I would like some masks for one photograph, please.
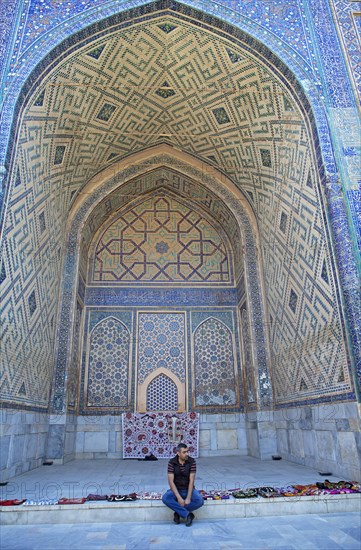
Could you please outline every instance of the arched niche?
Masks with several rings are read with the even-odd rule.
[[[101,406],[103,410],[129,407],[129,391],[131,376],[129,365],[130,351],[130,334],[128,328],[119,320],[109,315],[95,325],[90,332],[88,339],[88,347],[86,351],[87,356],[84,380],[84,393],[81,397],[87,410],[97,412]]]
[[[74,299],[78,274],[81,236],[88,219],[94,220],[94,212],[98,205],[115,190],[120,191],[123,185],[139,174],[146,173],[162,167],[172,168],[176,162],[177,172],[195,180],[199,179],[227,207],[237,221],[242,245],[241,245],[244,262],[244,277],[252,313],[258,315],[264,307],[261,303],[263,299],[262,269],[256,243],[258,238],[257,225],[253,211],[246,199],[230,180],[216,170],[209,176],[204,176],[204,164],[198,159],[167,146],[163,145],[135,155],[116,165],[116,174],[114,175],[115,167],[109,168],[92,180],[75,202],[69,219],[68,228],[67,255],[64,276],[61,317],[71,324],[74,312]],[[258,375],[262,377],[262,385],[258,385],[259,401],[269,402],[271,398],[271,385],[269,379],[267,360],[267,339],[264,329],[255,332],[255,354],[257,358]],[[64,338],[59,341],[57,369],[66,370],[67,362],[63,352],[70,346],[69,334],[63,333]],[[63,389],[59,387],[59,394],[64,395]],[[55,395],[54,406],[58,406]],[[110,216],[108,211],[103,219]],[[100,214],[98,221],[103,218]]]
[[[41,119],[37,116],[42,109],[47,110],[49,106],[48,97],[60,97],[56,91],[56,86],[63,86],[68,76],[67,68],[75,68],[75,58],[79,55],[87,56],[86,60],[90,62],[93,53],[94,65],[100,59],[95,51],[109,38],[115,39],[115,33],[131,27],[130,21],[136,25],[133,30],[137,31],[142,23],[151,21],[151,24],[162,23],[163,19],[168,21],[171,13],[159,11],[154,14],[154,22],[151,15],[154,9],[154,5],[148,5],[146,12],[137,13],[131,11],[113,20],[105,20],[100,33],[98,34],[99,28],[88,28],[85,34],[78,35],[54,50],[48,58],[41,63],[24,86],[18,105],[16,123],[25,126],[14,126],[14,130],[11,150],[9,149],[10,180],[17,194],[21,197],[22,183],[29,173],[35,178],[26,181],[26,186],[37,188],[38,184],[42,182],[42,167],[50,170],[51,174],[47,179],[44,188],[44,194],[52,178],[56,181],[60,171],[66,173],[67,167],[82,164],[77,162],[69,143],[64,142],[67,138],[62,133],[60,141],[58,138],[59,134],[56,130],[58,122],[62,125],[62,121],[55,122],[53,127],[54,133],[46,133],[51,141],[50,145],[42,139],[38,151],[45,163],[39,166],[37,156],[27,151],[15,151],[20,144],[18,138],[21,132],[27,133],[26,120],[30,120],[36,111],[38,124]],[[229,66],[237,65],[243,54],[248,59],[252,58],[258,67],[262,67],[262,71],[268,71],[269,81],[272,86],[277,82],[277,89],[274,97],[284,98],[278,105],[286,113],[297,112],[304,125],[303,129],[310,145],[310,157],[312,161],[312,168],[306,170],[300,175],[303,187],[307,187],[309,183],[316,188],[320,188],[320,181],[324,181],[323,163],[319,151],[317,130],[314,117],[309,104],[309,98],[319,107],[306,82],[297,79],[294,73],[285,66],[258,41],[228,25],[212,25],[210,20],[204,21],[202,14],[196,11],[184,12],[181,4],[177,4],[174,12],[179,12],[175,18],[195,33],[201,29],[208,33],[212,43],[215,37],[226,46],[223,50],[224,58],[228,60]],[[30,214],[35,216],[35,224],[39,224],[41,245],[45,255],[49,258],[49,264],[58,260],[61,254],[61,248],[62,240],[65,235],[64,228],[67,215],[67,208],[78,192],[86,179],[95,172],[89,171],[81,176],[82,180],[76,189],[68,189],[61,198],[57,196],[51,204],[65,205],[64,211],[54,213],[52,217],[54,227],[59,223],[59,231],[55,230],[53,236],[49,233],[47,237],[43,233],[44,222],[50,225],[43,212],[35,211]],[[345,368],[347,361],[345,346],[340,341],[344,337],[341,304],[337,282],[333,276],[332,298],[334,311],[339,308],[332,321],[333,336],[340,350],[339,356],[333,359],[336,363],[344,362]],[[247,162],[254,162],[266,173],[272,166],[275,145],[276,141],[272,141],[272,147],[261,147],[255,146],[250,157],[246,154],[241,157]],[[229,105],[213,102],[212,107],[207,114],[214,124],[215,120],[221,129],[225,128],[224,124],[231,124],[236,112],[229,112]],[[328,264],[325,269],[317,265],[313,274],[313,278],[329,279],[329,269],[333,274],[335,270],[333,256],[327,249],[327,242],[324,254]],[[52,332],[46,345],[39,347],[37,359],[38,363],[50,365],[49,357],[52,352],[55,338],[55,329],[53,326]],[[91,116],[100,121],[104,130],[113,113],[117,106],[106,102]],[[300,308],[300,298],[291,284],[285,286],[283,295],[287,308],[290,303],[297,317]],[[96,162],[96,154],[103,149],[98,148],[84,138],[82,132],[84,120],[81,124],[81,132],[71,133],[76,142],[80,134],[82,140],[80,150],[87,151],[89,157]],[[23,294],[24,308],[29,308],[31,315],[39,300],[35,290],[29,288],[29,295]],[[203,148],[197,150],[193,147],[195,139],[185,145],[186,140],[182,138],[181,142],[172,145],[183,147],[199,158],[204,154]],[[333,200],[329,205],[325,204],[323,194],[319,193],[318,198],[321,218],[326,217],[324,209],[339,209]],[[268,110],[267,94],[262,85],[262,90],[257,101],[261,108],[260,116]],[[138,141],[136,146],[122,151],[123,158],[131,151],[146,147],[151,147],[152,143],[147,139],[147,143]],[[289,223],[281,211],[278,218],[271,221],[275,226],[279,225],[287,230]],[[118,155],[113,152],[101,158],[98,168],[101,172],[104,164],[112,162]],[[217,158],[212,155],[208,155],[207,160],[203,158],[204,165],[207,172],[212,171]],[[171,86],[162,86],[153,93],[159,92],[158,98],[168,96],[171,91],[176,92]],[[299,382],[298,390],[305,388],[305,383],[302,377],[298,375],[296,380],[289,376],[289,387],[293,386]],[[315,113],[320,128],[324,119],[323,110],[316,108]],[[283,185],[283,178],[278,178],[276,190],[282,195]],[[167,141],[172,134],[159,132],[159,139]],[[236,148],[230,151],[225,147],[226,158],[233,158]],[[228,95],[234,92],[229,89],[222,98],[222,102],[229,102]],[[232,161],[228,172],[230,180],[235,181],[235,175],[232,171]],[[327,143],[328,135],[323,129],[321,135],[323,144]],[[329,153],[327,165],[328,169],[332,170],[332,153]],[[267,380],[263,379],[262,387],[266,394],[269,390]],[[283,370],[287,363],[286,357],[281,357],[279,361]],[[21,357],[21,348],[15,359],[24,361],[24,353]],[[342,391],[351,390],[352,384],[347,382]],[[251,202],[254,191],[250,187],[247,191]],[[61,107],[58,111],[70,115],[70,111]],[[45,103],[43,103],[43,92],[48,85],[49,93],[45,93]],[[63,374],[57,380],[56,384],[63,384]],[[72,120],[71,124],[78,129],[77,120]],[[77,176],[73,171],[73,177],[68,180],[74,182]],[[258,332],[257,322],[250,321]],[[45,349],[47,353],[46,361],[42,361]],[[328,152],[332,149],[325,145],[324,151]],[[9,273],[13,266],[9,267],[6,263],[6,269]],[[294,173],[290,175],[296,179],[300,176]],[[32,143],[31,148],[36,150],[36,143]],[[254,180],[255,190],[257,189],[258,181]],[[164,8],[166,4],[159,4],[158,8]],[[172,11],[173,7],[170,3],[166,5]],[[350,280],[352,285],[353,277],[348,277],[346,282]],[[288,151],[283,159],[290,158]],[[243,100],[238,100],[238,106],[242,105]],[[53,301],[59,295],[54,292]],[[242,177],[238,184],[242,186],[243,182]],[[269,206],[265,202],[263,211]],[[327,227],[325,233],[325,243],[327,239]],[[50,379],[49,368],[46,376]],[[44,274],[44,280],[48,279],[47,274]],[[339,231],[337,231],[337,240],[339,241]],[[254,93],[258,93],[256,89],[259,84],[257,83]],[[294,118],[294,114],[290,115],[290,120]],[[116,164],[113,164],[114,170],[117,170]],[[286,333],[287,329],[278,332]],[[17,196],[12,204],[16,204]],[[283,346],[287,350],[287,342]],[[65,96],[71,98],[71,93]],[[295,165],[292,161],[292,171]],[[350,251],[347,247],[348,258]],[[296,336],[294,331],[291,338]],[[24,384],[19,390],[23,391]],[[60,397],[56,388],[55,393]],[[291,397],[295,398],[296,391]],[[346,299],[350,301],[346,292]],[[99,103],[95,102],[96,109]],[[182,133],[183,138],[188,137]],[[60,75],[63,68],[64,74]],[[136,20],[132,19],[136,14]],[[74,83],[70,82],[70,88]],[[223,145],[229,145],[225,141]],[[349,265],[354,264],[350,260]],[[51,185],[52,190],[56,187]],[[158,31],[164,34],[163,30]],[[265,82],[261,77],[260,81]],[[55,83],[51,80],[55,78]],[[39,199],[38,204],[42,204]],[[29,223],[34,221],[29,219]],[[30,159],[34,162],[33,166]],[[44,144],[44,150],[41,149]],[[259,103],[266,98],[261,104]]]
[[[193,408],[204,410],[213,405],[221,405],[226,411],[228,407],[239,406],[239,385],[237,373],[236,351],[234,337],[225,323],[214,317],[209,317],[200,323],[194,331],[192,339],[193,348],[194,378]]]
[[[243,266],[239,229],[235,218],[226,221],[219,205],[217,215],[208,206],[212,200],[210,191],[188,179],[188,188],[183,192],[178,188],[178,184],[186,187],[177,172],[159,168],[141,178],[129,182],[130,193],[128,202],[124,201],[119,210],[109,216],[95,233],[89,245],[88,241],[93,231],[103,218],[100,207],[98,217],[93,212],[91,228],[87,224],[83,231],[82,248],[83,264],[87,263],[86,279],[89,284],[101,286],[112,285],[186,285],[231,286],[235,285],[234,263],[241,270]],[[106,198],[108,212],[111,203],[117,208],[117,191]],[[198,193],[197,199],[191,198],[194,192]],[[176,178],[176,189],[171,178]],[[161,258],[162,264],[157,263],[157,257]],[[141,185],[146,189],[139,191]],[[203,192],[204,200],[200,200]]]
[[[163,377],[170,381],[169,388],[174,388],[174,396],[166,396],[165,399],[160,396],[158,400],[154,397],[151,398],[156,402],[162,403],[162,408],[157,410],[165,411],[167,410],[171,412],[183,412],[187,410],[186,395],[186,384],[182,383],[180,379],[172,372],[168,369],[164,368],[158,368],[148,375],[143,382],[137,386],[137,408],[138,412],[146,412],[154,409],[146,407],[149,401],[149,390],[155,391],[154,384],[159,377]],[[176,404],[176,408],[167,408],[167,404]]]

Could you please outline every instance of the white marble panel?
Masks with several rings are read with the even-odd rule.
[[[217,430],[217,448],[224,450],[230,449],[234,449],[238,448],[237,430],[233,429],[226,429],[222,430]]]
[[[21,463],[23,459],[24,451],[25,439],[25,435],[14,435],[11,442],[10,449],[10,463],[13,464]]]
[[[247,432],[248,447],[250,456],[254,456],[255,457],[259,456],[259,451],[258,434],[256,429],[248,429]]]
[[[317,431],[316,433],[317,437],[317,441],[318,457],[324,459],[335,461],[336,457],[335,456],[334,442],[332,433],[328,431]]]
[[[285,429],[279,429],[277,430],[278,452],[283,453],[287,453],[289,452],[288,445],[288,439],[287,430]]]
[[[105,431],[101,432],[97,432],[92,431],[88,432],[85,432],[84,441],[84,452],[108,452],[109,448],[108,437],[108,432]]]
[[[116,452],[118,452],[122,451],[122,432],[120,431],[118,432],[116,432],[116,444],[115,448]]]
[[[27,434],[25,437],[25,456],[26,458],[31,459],[36,458],[37,454],[38,442],[38,434]]]
[[[211,436],[210,430],[201,429],[199,432],[199,449],[209,449],[210,447],[210,434]]]
[[[300,430],[290,430],[289,432],[290,450],[291,454],[298,457],[304,457],[304,449],[303,444],[302,431]]]
[[[310,457],[315,458],[316,456],[316,446],[317,444],[316,435],[315,431],[311,430],[306,430],[302,432],[303,439],[304,453],[305,458],[306,457]]]
[[[84,451],[84,442],[85,436],[84,432],[80,432],[78,431],[76,435],[76,440],[75,447],[76,453],[80,453]]]
[[[349,464],[357,466],[359,464],[358,451],[355,440],[354,434],[350,432],[339,432],[337,435],[339,447],[343,463]]]
[[[10,445],[11,439],[11,435],[6,435],[8,436],[3,436],[1,440],[0,451],[0,469],[2,470],[6,468],[8,464],[9,454]]]

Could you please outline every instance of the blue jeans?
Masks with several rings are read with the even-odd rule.
[[[196,489],[193,489],[191,498],[191,502],[186,506],[181,506],[178,502],[172,490],[170,489],[163,495],[162,499],[163,503],[174,511],[178,513],[180,517],[186,518],[189,513],[201,507],[204,503],[204,499]],[[185,500],[188,492],[185,488],[184,490],[180,489],[178,491],[182,498]]]

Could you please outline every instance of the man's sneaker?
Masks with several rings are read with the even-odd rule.
[[[193,513],[189,513],[186,519],[185,525],[188,527],[189,526],[191,526],[194,518],[195,517]]]
[[[176,512],[174,512],[174,520],[173,518],[174,523],[179,524],[180,522],[180,517],[178,513]]]

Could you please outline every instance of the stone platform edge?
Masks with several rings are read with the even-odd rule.
[[[172,512],[160,500],[136,501],[113,503],[99,501],[95,502],[88,502],[78,505],[50,505],[38,506],[34,505],[6,506],[0,507],[0,525],[61,524],[98,523],[137,522],[163,522],[172,520]],[[300,514],[325,514],[330,513],[361,512],[361,494],[343,494],[341,495],[325,495],[313,496],[246,499],[234,499],[215,501],[206,501],[203,507],[195,512],[198,520],[217,519],[277,516]]]

